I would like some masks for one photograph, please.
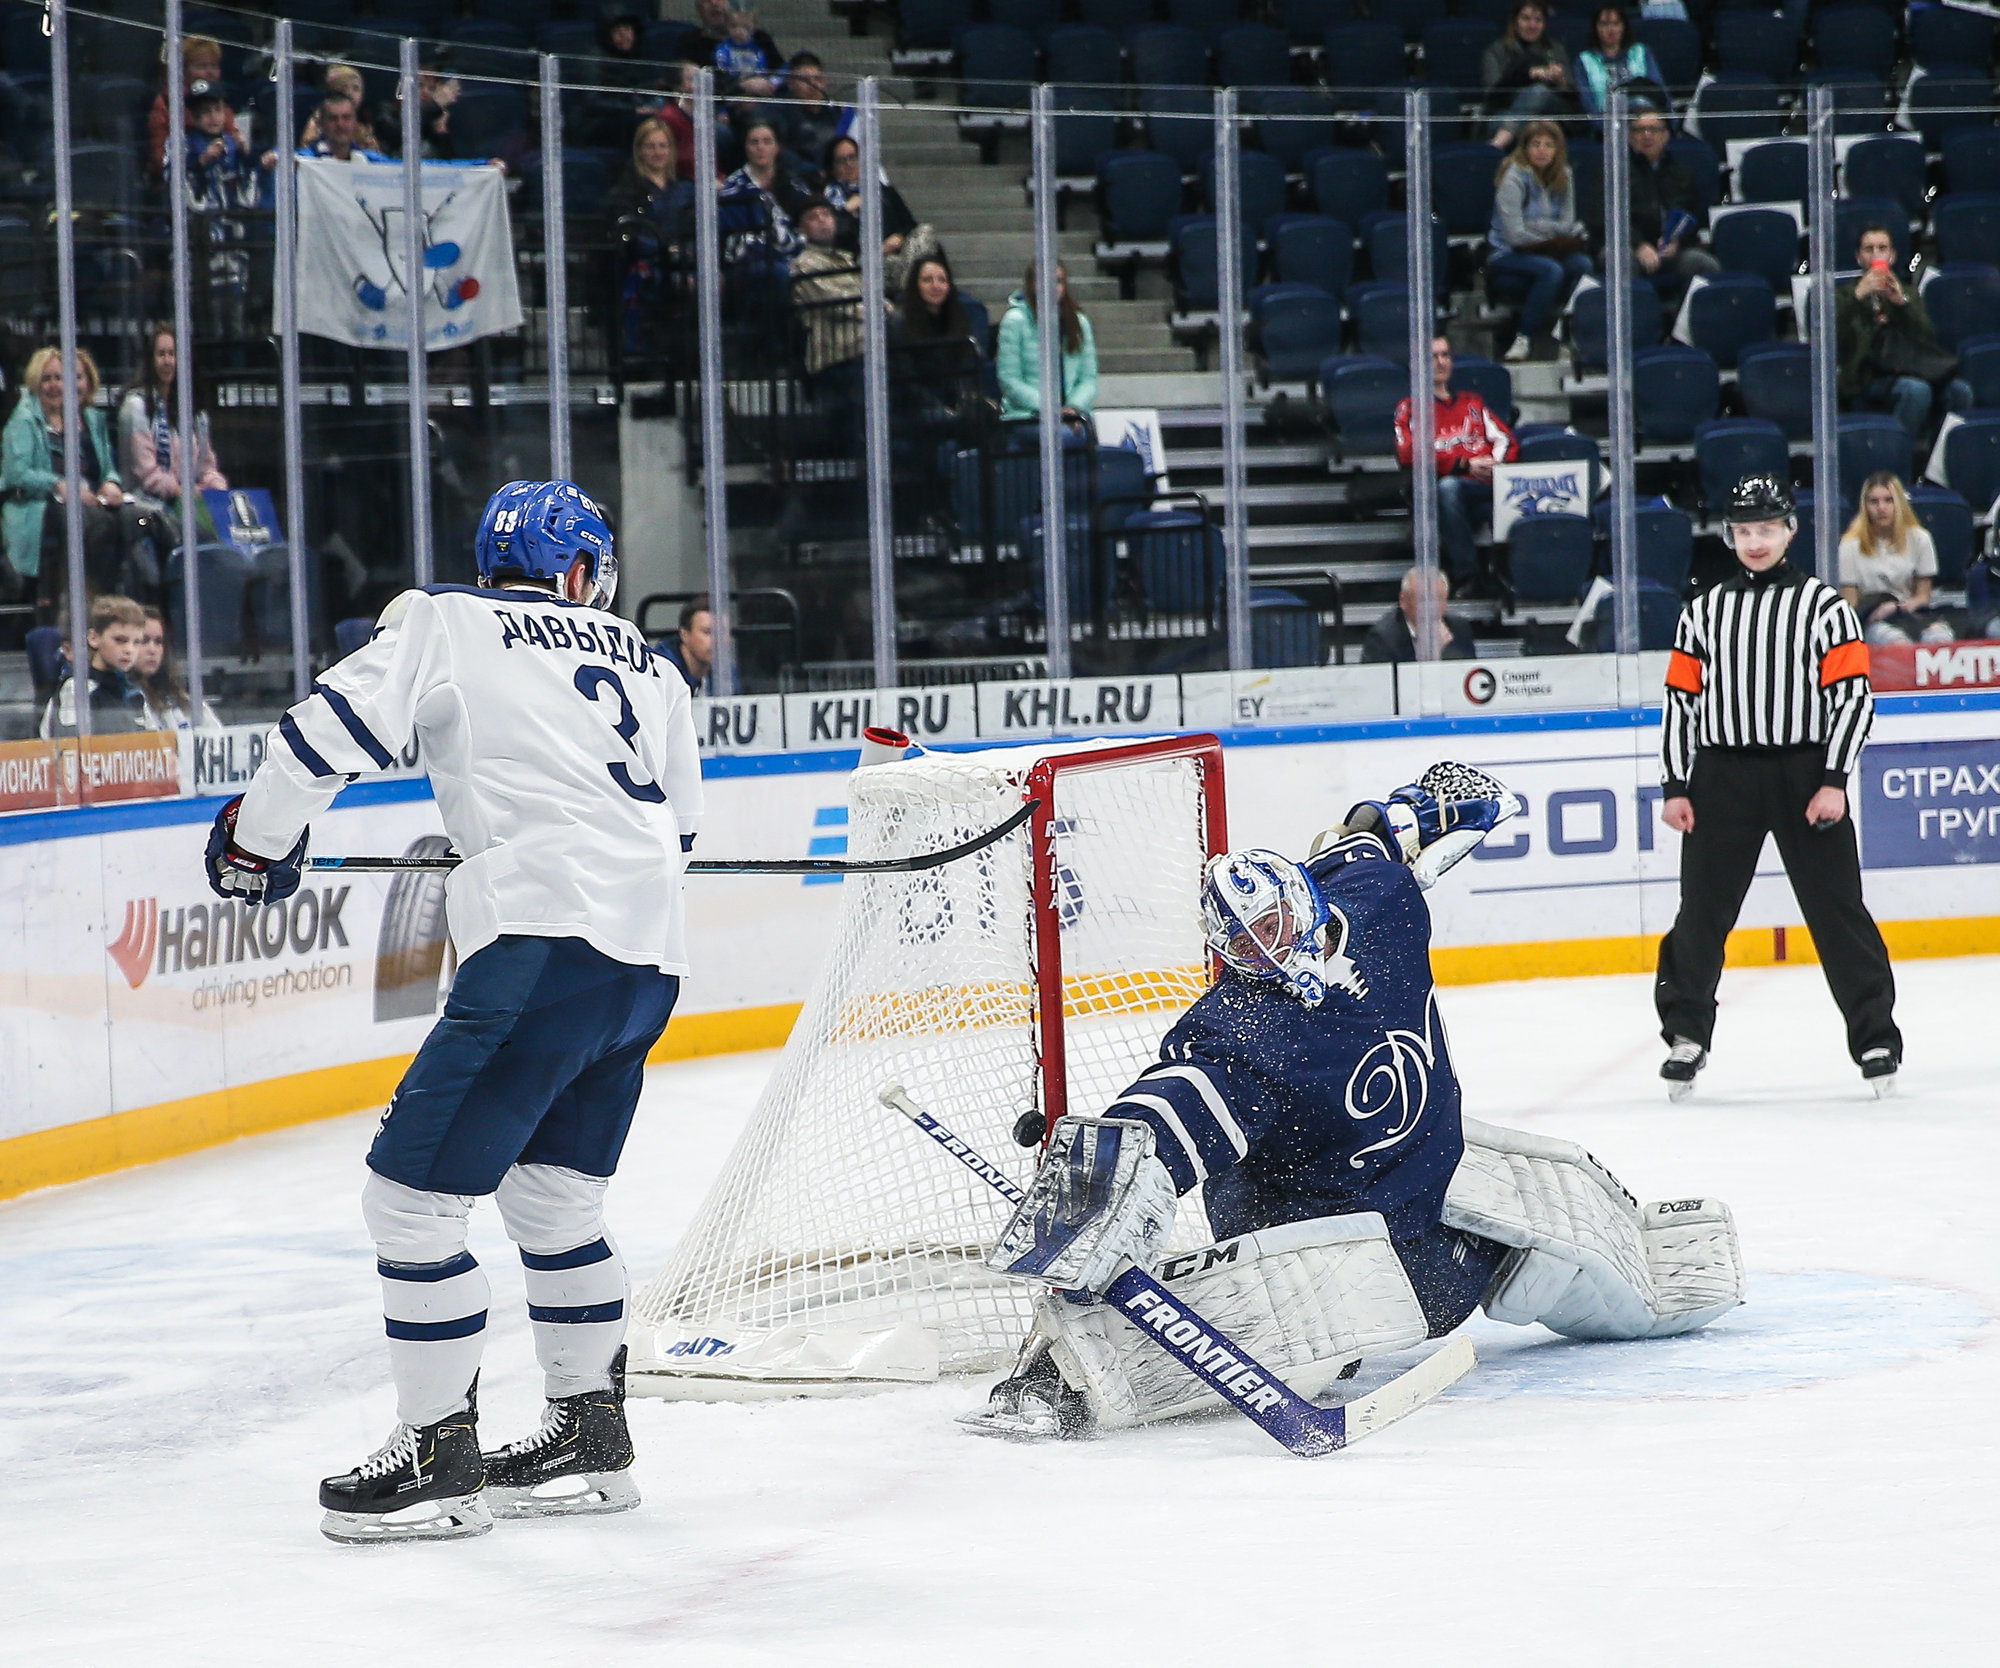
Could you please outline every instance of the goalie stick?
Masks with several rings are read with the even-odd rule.
[[[691,859],[684,868],[689,874],[851,875],[916,873],[939,867],[983,851],[1023,825],[1041,804],[1032,798],[1000,824],[945,850],[902,858],[872,859],[807,858],[803,859]],[[305,869],[356,872],[430,871],[447,872],[464,860],[455,855],[432,857],[308,857]]]
[[[1142,1269],[1132,1265],[1113,1279],[1100,1300],[1119,1309],[1137,1330],[1295,1455],[1313,1459],[1343,1448],[1435,1399],[1477,1365],[1473,1345],[1460,1333],[1422,1362],[1373,1391],[1326,1410],[1298,1395]],[[1004,1174],[940,1121],[916,1104],[899,1084],[880,1090],[880,1102],[911,1122],[1012,1204],[1019,1205],[1025,1196]]]

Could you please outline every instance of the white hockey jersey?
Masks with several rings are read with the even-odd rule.
[[[239,813],[235,841],[257,856],[283,855],[349,780],[388,768],[416,733],[447,833],[463,860],[447,881],[447,920],[461,961],[503,934],[579,937],[612,959],[685,975],[683,857],[703,810],[703,790],[687,685],[627,621],[536,589],[438,585],[395,598],[370,642],[326,671],[309,696],[281,718]]]

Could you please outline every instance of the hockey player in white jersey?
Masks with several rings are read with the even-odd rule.
[[[512,483],[491,498],[477,534],[478,586],[436,585],[397,596],[369,643],[332,667],[280,721],[253,784],[219,813],[208,847],[209,882],[221,895],[275,902],[298,887],[310,820],[354,777],[387,768],[416,734],[459,863],[447,882],[447,915],[460,965],[444,1011],[393,1097],[370,1150],[361,1207],[377,1253],[400,1424],[380,1452],[320,1486],[324,1533],[345,1543],[476,1535],[499,1516],[618,1510],[637,1504],[622,1397],[625,1268],[603,1222],[602,1203],[640,1093],[644,1062],[673,1009],[685,967],[682,882],[704,801],[687,685],[627,623],[607,613],[617,581],[613,536],[597,506],[570,482]],[[490,1194],[520,1252],[548,1405],[539,1431],[483,1456],[476,1431],[476,1380],[488,1302],[487,1278],[466,1248],[468,1210]]]
[[[1481,1304],[1491,1317],[1584,1338],[1660,1337],[1701,1327],[1742,1300],[1742,1270],[1732,1218],[1718,1200],[1688,1199],[1642,1207],[1580,1146],[1463,1120],[1458,1084],[1431,977],[1426,889],[1520,807],[1515,796],[1483,772],[1445,763],[1321,835],[1304,864],[1261,850],[1212,859],[1202,887],[1206,937],[1224,972],[1163,1039],[1159,1058],[1099,1118],[1060,1119],[1036,1181],[987,1260],[994,1271],[1039,1283],[1034,1326],[1015,1371],[965,1423],[983,1434],[1024,1437],[1085,1434],[1214,1407],[1220,1400],[1119,1310],[1092,1301],[1128,1263],[1143,1267],[1302,1396],[1318,1393],[1370,1355],[1407,1348],[1455,1329]],[[1216,1244],[1162,1258],[1177,1197],[1199,1189]]]

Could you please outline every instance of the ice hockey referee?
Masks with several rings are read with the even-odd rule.
[[[1845,792],[1874,716],[1868,654],[1855,613],[1834,589],[1789,564],[1786,550],[1798,525],[1791,490],[1775,477],[1755,473],[1740,479],[1727,501],[1725,533],[1741,569],[1685,605],[1667,670],[1662,763],[1663,821],[1682,834],[1679,914],[1660,951],[1655,1001],[1670,1053],[1660,1071],[1675,1101],[1689,1095],[1711,1045],[1726,938],[1737,919],[1767,833],[1772,835],[1847,1029],[1849,1051],[1878,1096],[1891,1091],[1903,1047],[1893,1016],[1894,979],[1882,937],[1863,901],[1857,842]]]

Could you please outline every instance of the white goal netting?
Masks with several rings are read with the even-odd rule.
[[[1038,818],[976,855],[920,874],[847,877],[832,949],[771,1081],[716,1185],[663,1271],[638,1296],[631,1330],[633,1389],[680,1396],[729,1397],[913,1380],[986,1369],[1009,1359],[1027,1328],[1027,1289],[987,1274],[980,1261],[1010,1212],[1004,1200],[878,1099],[894,1083],[1024,1186],[1035,1160],[1011,1135],[1024,1111],[1098,1112],[1152,1060],[1165,1030],[1207,984],[1198,890],[1212,828],[1220,830],[1219,754],[1167,743],[940,754],[859,769],[850,780],[850,858],[910,855],[958,844],[1005,821],[1031,792],[1043,799],[1055,856],[1044,908],[1036,909],[1030,869]],[[1060,954],[1059,996],[1037,947],[1052,930]]]

